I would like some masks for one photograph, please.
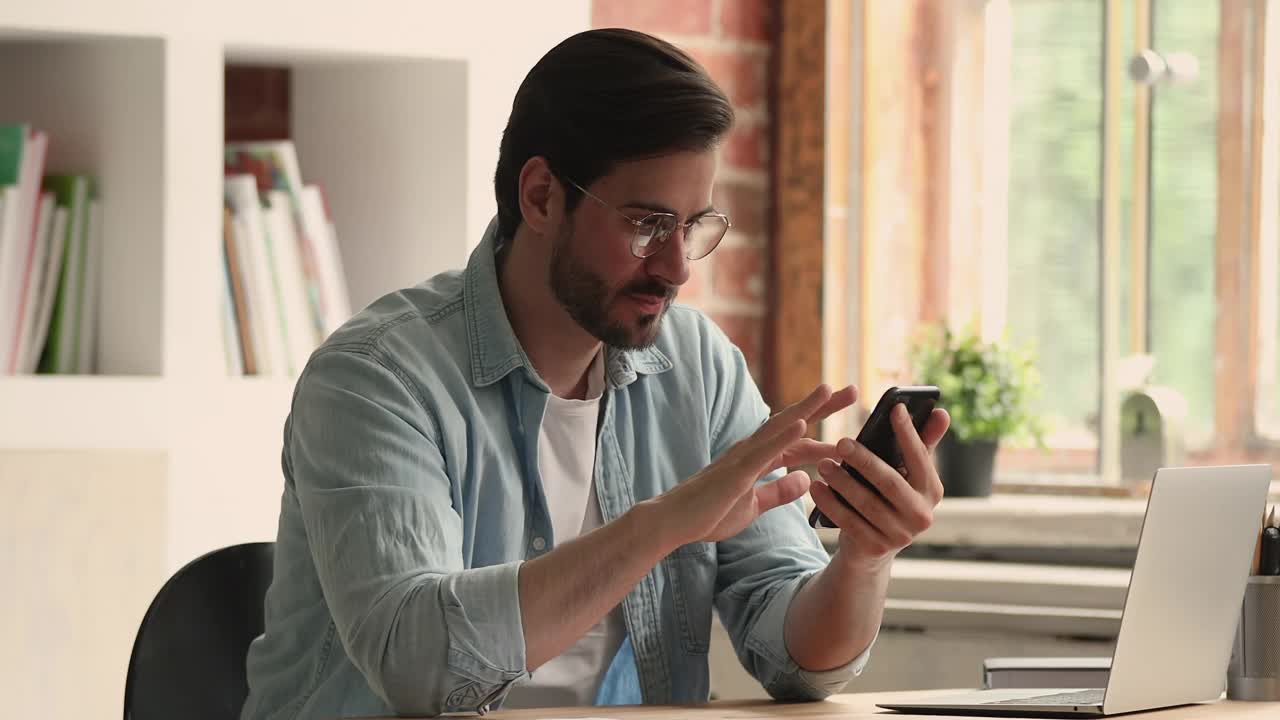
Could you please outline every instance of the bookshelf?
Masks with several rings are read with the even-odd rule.
[[[98,351],[103,374],[158,375],[162,367],[163,253],[164,216],[161,202],[166,190],[163,146],[154,140],[162,134],[164,46],[155,38],[29,36],[0,40],[0,110],[8,121],[26,121],[47,131],[52,139],[46,165],[51,172],[71,172],[91,167],[103,186],[112,188],[112,211],[103,215],[105,235],[115,246],[103,256],[101,304],[102,331]]]
[[[529,67],[557,41],[589,26],[589,0],[535,3],[368,0],[357,4],[276,0],[170,3],[159,0],[51,0],[0,5],[0,122],[28,121],[50,133],[49,171],[76,170],[97,176],[104,210],[99,376],[0,376],[0,568],[11,568],[0,596],[0,636],[27,639],[0,647],[0,667],[13,682],[15,714],[59,718],[118,715],[130,642],[150,598],[172,571],[207,550],[232,543],[274,538],[281,488],[279,444],[294,378],[227,376],[220,323],[224,68],[233,65],[287,67],[291,78],[292,133],[305,178],[323,185],[337,232],[353,309],[384,293],[462,264],[493,212],[492,177],[500,137],[516,87]],[[93,677],[74,693],[50,686],[42,677]],[[39,628],[61,628],[56,642],[41,642]],[[63,631],[75,617],[74,637]]]

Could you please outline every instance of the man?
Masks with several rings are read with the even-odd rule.
[[[892,556],[928,525],[942,490],[928,454],[947,427],[941,410],[920,435],[895,414],[907,470],[900,474],[848,439],[835,446],[803,438],[807,426],[853,403],[854,390],[819,389],[770,418],[739,351],[701,313],[671,304],[693,261],[713,251],[729,224],[710,204],[718,146],[734,120],[727,98],[694,61],[668,43],[631,31],[603,30],[576,34],[553,49],[531,70],[517,94],[501,146],[495,181],[498,215],[464,269],[384,297],[357,315],[316,351],[299,381],[283,439],[285,486],[265,632],[249,650],[246,719],[484,711],[495,706],[691,702],[708,699],[708,646],[714,605],[744,666],[778,699],[819,699],[839,689],[864,666],[879,625]],[[781,468],[817,462],[825,482],[813,484],[812,498],[841,529],[839,550],[829,562],[797,502],[810,489],[807,474]],[[841,458],[864,472],[883,499],[838,469]]]

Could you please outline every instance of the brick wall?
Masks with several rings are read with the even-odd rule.
[[[725,144],[714,196],[715,205],[729,215],[735,227],[711,256],[693,264],[691,279],[682,291],[679,299],[708,313],[743,351],[758,383],[764,378],[763,341],[767,303],[770,183],[768,75],[774,4],[766,0],[592,0],[593,27],[626,27],[654,34],[686,50],[705,66],[734,103],[737,119],[736,127]]]

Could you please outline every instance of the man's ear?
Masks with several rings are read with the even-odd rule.
[[[562,190],[557,179],[552,172],[545,158],[541,156],[533,156],[526,161],[521,170],[518,181],[518,195],[521,212],[525,224],[538,235],[546,235],[559,225],[564,207]]]

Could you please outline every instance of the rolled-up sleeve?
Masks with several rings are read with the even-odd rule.
[[[737,631],[743,634],[741,640],[735,642],[739,657],[745,666],[761,683],[770,696],[780,700],[819,700],[841,691],[854,677],[862,673],[869,659],[874,641],[855,659],[843,666],[823,671],[811,671],[798,666],[786,648],[784,633],[786,614],[796,593],[814,576],[810,573],[796,579],[778,582],[753,597],[735,597],[719,604],[722,619],[728,627],[732,621],[725,619],[727,615],[736,613]]]
[[[300,503],[310,548],[326,602],[345,651],[373,689],[398,713],[427,715],[479,709],[527,674],[518,591],[519,562],[472,569],[463,568],[461,519],[453,508],[451,488],[435,425],[424,403],[399,370],[366,346],[326,350],[313,358],[298,385],[289,426],[287,463]]]
[[[785,642],[785,620],[794,595],[829,562],[828,554],[807,522],[800,499],[765,513],[741,533],[717,544],[719,566],[716,587],[716,608],[744,668],[758,680],[771,697],[781,700],[819,700],[840,691],[852,678],[862,672],[870,656],[870,645],[861,655],[843,667],[817,672],[803,669],[792,658]],[[725,351],[713,407],[712,446],[715,457],[752,433],[768,419],[770,412],[749,374],[742,354],[731,346]],[[761,480],[767,482],[783,475],[782,469]]]

